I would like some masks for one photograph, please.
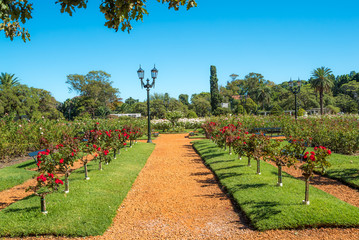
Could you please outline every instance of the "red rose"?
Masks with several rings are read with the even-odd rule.
[[[330,155],[332,154],[330,153],[332,153],[330,149],[326,152]]]
[[[95,145],[93,145],[93,148],[97,148],[97,146]]]
[[[99,146],[97,150],[100,151],[101,149]]]
[[[310,158],[312,161],[315,161],[315,156],[313,155],[311,155]]]
[[[73,153],[72,151],[71,156],[74,156],[74,152]]]
[[[48,173],[48,176],[52,178],[54,177],[54,174],[50,173]]]
[[[124,146],[128,144],[127,143],[123,143]]]
[[[308,155],[309,153],[310,152],[306,152],[305,155]]]
[[[62,159],[61,158],[59,162],[60,164],[64,163],[64,160]]]
[[[306,155],[305,154],[303,158],[306,159],[309,157]]]
[[[63,181],[59,179],[56,179],[55,182],[56,184],[60,184],[63,185]]]
[[[41,163],[41,161],[38,161],[36,165],[39,167]]]
[[[318,148],[316,147],[314,148],[315,152]]]

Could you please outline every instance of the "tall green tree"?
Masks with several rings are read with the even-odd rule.
[[[331,78],[331,74],[332,72],[330,68],[325,67],[321,67],[316,69],[312,72],[312,77],[309,82],[314,90],[318,93],[319,93],[319,100],[321,116],[323,113],[323,97],[325,92],[330,92],[332,87],[334,86],[333,80]]]
[[[210,68],[210,86],[211,102],[212,114],[214,114],[219,106],[220,102],[220,97],[219,93],[218,84],[217,71],[215,66],[211,65]]]
[[[136,21],[142,21],[144,15],[148,15],[148,12],[146,8],[146,0],[102,0],[99,8],[101,13],[103,13],[106,19],[105,26],[113,29],[117,32],[120,28],[123,31],[130,31],[132,28],[131,22]],[[13,40],[14,37],[21,36],[23,41],[30,40],[30,35],[26,29],[22,25],[32,18],[33,3],[29,0],[0,0],[0,20],[3,20],[0,24],[0,31],[4,31],[6,36]],[[60,5],[61,14],[65,12],[72,16],[76,9],[86,8],[87,6],[88,0],[56,0],[55,3]],[[181,5],[186,6],[187,10],[198,5],[194,0],[157,0],[157,2],[164,3],[168,3],[168,8],[171,9],[178,10]]]
[[[66,83],[70,85],[69,90],[77,92],[80,96],[79,104],[93,117],[97,115],[96,112],[101,115],[107,111],[97,111],[98,108],[105,109],[109,109],[111,105],[119,100],[118,93],[119,95],[119,89],[112,87],[112,83],[113,83],[110,79],[111,75],[103,71],[92,71],[85,75],[75,74],[68,75]]]
[[[18,86],[20,83],[18,78],[14,76],[16,75],[15,74],[3,73],[1,73],[0,78],[0,83],[2,88],[12,87],[14,86]]]
[[[181,103],[185,105],[189,105],[189,96],[186,94],[180,94],[178,98]]]

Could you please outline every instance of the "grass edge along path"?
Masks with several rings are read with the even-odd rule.
[[[300,202],[304,199],[304,182],[293,177],[285,173],[283,175],[283,187],[276,186],[277,178],[277,168],[265,162],[261,161],[261,175],[256,175],[256,163],[252,159],[252,167],[247,167],[247,159],[243,156],[241,161],[237,159],[237,155],[230,155],[226,152],[220,149],[213,143],[208,140],[199,140],[193,142],[193,146],[202,158],[207,166],[211,169],[250,221],[254,228],[259,230],[282,229],[296,229],[310,227],[359,227],[359,208],[353,206],[345,202],[340,200],[329,194],[314,187],[310,187],[310,205],[304,205]]]
[[[118,208],[127,194],[138,175],[154,148],[155,144],[139,143],[125,151],[121,151],[121,154],[108,165],[104,165],[104,171],[98,171],[98,162],[94,161],[90,162],[88,167],[90,180],[85,182],[83,168],[73,171],[70,177],[70,192],[66,195],[62,191],[46,196],[48,215],[43,215],[40,211],[40,201],[39,197],[32,195],[7,207],[0,212],[0,236],[9,236],[13,237],[18,236],[50,235],[61,236],[93,236],[103,234],[112,223]]]
[[[337,180],[353,188],[359,189],[359,156],[355,156],[339,154],[333,153],[331,157],[327,160],[333,165],[331,167],[327,169],[325,174],[323,174],[323,176]],[[321,174],[321,173],[316,171],[316,173]]]
[[[31,160],[5,167],[0,169],[0,192],[11,188],[15,186],[23,183],[27,180],[32,178],[36,173],[36,172],[29,170],[36,168],[36,164],[34,160],[32,158]]]

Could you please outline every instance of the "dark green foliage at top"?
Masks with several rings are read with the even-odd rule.
[[[219,106],[220,102],[220,97],[219,93],[218,84],[217,72],[216,67],[212,65],[210,68],[210,86],[211,102],[212,114],[215,114],[216,110]]]
[[[143,16],[148,14],[146,7],[146,0],[102,0],[99,7],[100,12],[104,14],[106,19],[105,26],[113,29],[117,32],[120,28],[123,31],[127,30],[129,33],[132,28],[131,22],[136,21],[143,21]],[[23,41],[30,40],[30,35],[27,30],[23,27],[21,25],[26,23],[26,21],[32,18],[33,2],[26,0],[12,0],[8,1],[0,1],[0,31],[4,31],[6,36],[13,40],[14,37],[21,36]],[[54,3],[59,4],[61,13],[67,12],[71,16],[77,9],[86,8],[87,6],[88,0],[58,0]],[[186,6],[187,10],[198,5],[194,0],[157,0],[157,2],[168,3],[168,8],[171,9],[178,10],[180,6]]]

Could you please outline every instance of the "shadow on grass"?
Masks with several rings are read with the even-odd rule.
[[[235,165],[233,166],[225,167],[221,168],[217,168],[214,170],[218,171],[222,170],[235,169],[237,168],[248,167],[244,165]]]
[[[278,206],[282,205],[278,202],[272,201],[265,201],[255,202],[249,201],[247,202],[242,203],[241,202],[242,206],[249,205],[251,205],[251,208],[250,215],[253,216],[252,221],[256,221],[255,222],[259,221],[273,217],[273,216],[281,213],[283,211],[278,210]]]
[[[24,163],[17,166],[16,168],[26,168],[31,166],[31,168],[36,166],[35,163],[35,161],[31,161]]]
[[[243,175],[242,173],[238,173],[230,172],[228,173],[217,173],[218,178],[222,180],[227,178],[236,177]]]
[[[239,184],[234,187],[235,192],[238,189],[246,189],[255,188],[259,188],[264,187],[269,185],[267,184]]]

